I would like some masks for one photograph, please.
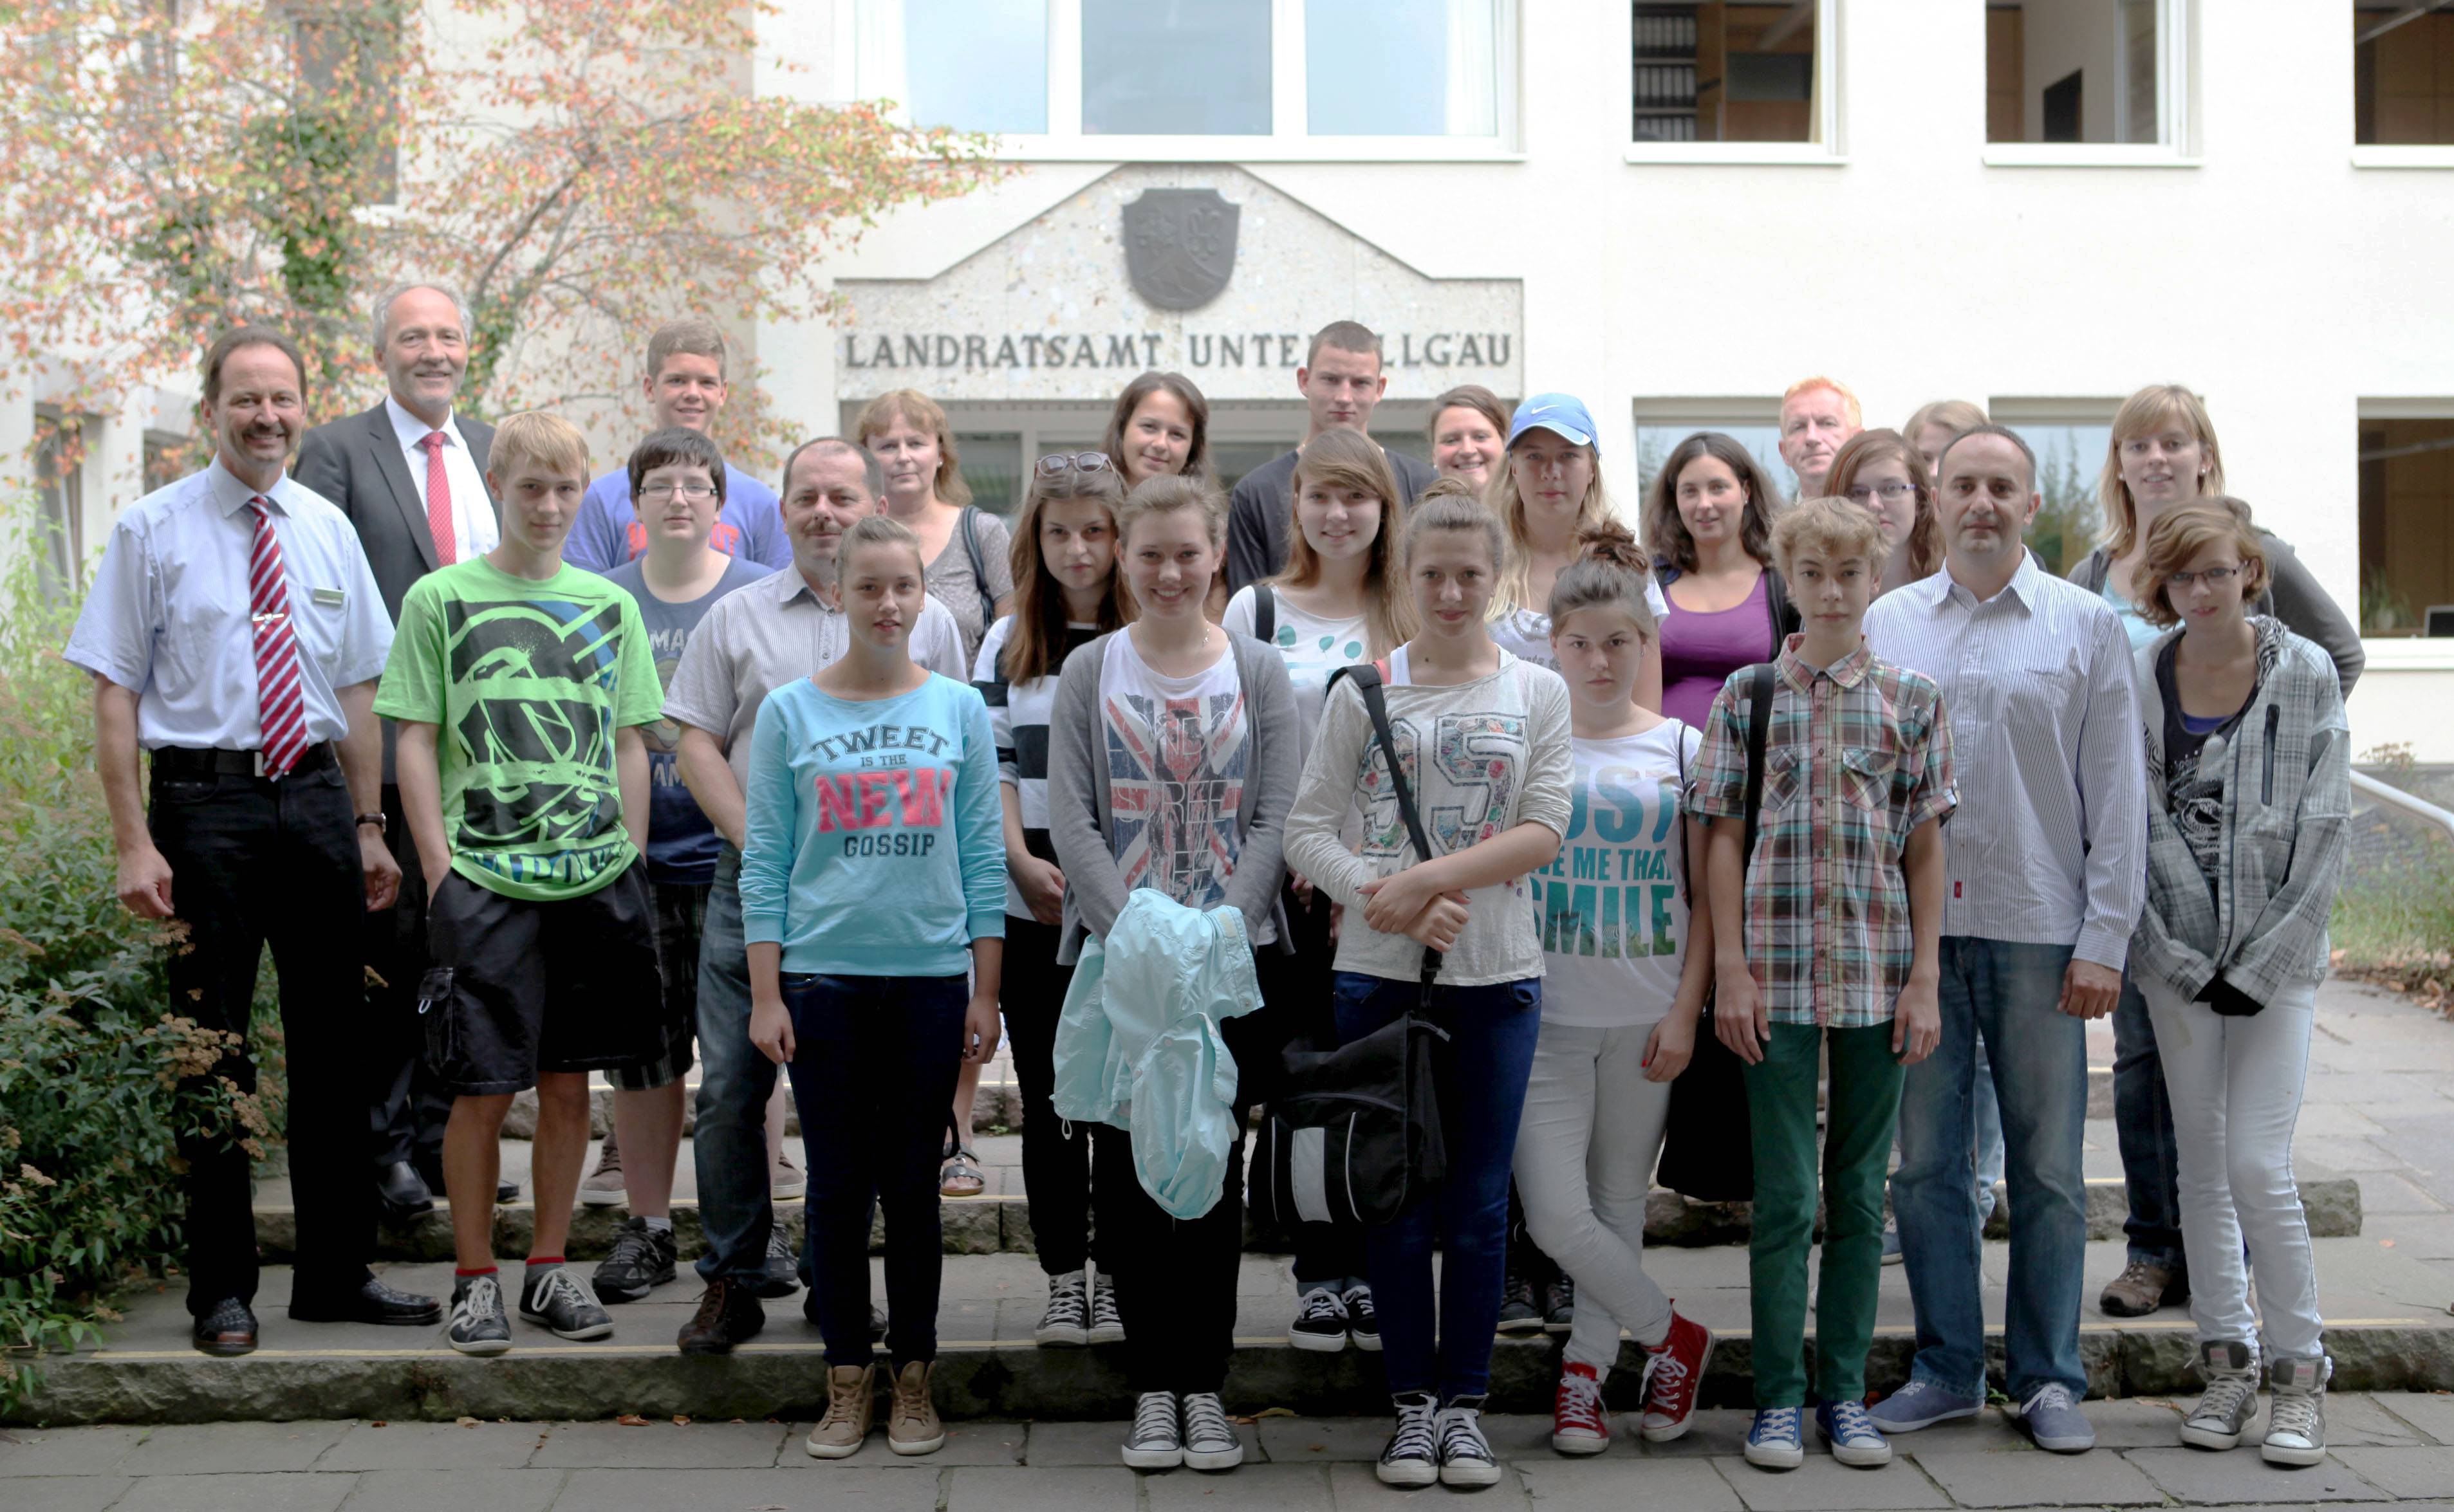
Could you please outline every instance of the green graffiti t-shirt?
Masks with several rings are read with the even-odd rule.
[[[598,575],[568,566],[545,582],[513,577],[480,557],[449,566],[419,579],[409,590],[373,709],[384,717],[436,725],[444,824],[458,874],[506,897],[551,902],[586,895],[619,876],[637,854],[623,826],[615,760],[615,729],[656,722],[664,701],[646,630],[632,596]]]

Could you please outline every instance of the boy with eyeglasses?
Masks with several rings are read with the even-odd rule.
[[[648,877],[654,898],[664,1011],[654,1052],[642,1063],[612,1069],[614,1128],[579,1195],[591,1206],[628,1203],[629,1216],[593,1279],[600,1299],[607,1303],[631,1303],[676,1278],[676,1243],[670,1204],[684,1117],[684,1078],[693,1064],[699,940],[720,845],[717,832],[679,775],[676,724],[661,718],[643,729],[649,763]],[[691,633],[717,600],[771,569],[714,549],[710,541],[727,496],[727,469],[717,446],[698,430],[674,426],[653,433],[632,452],[625,470],[646,544],[642,553],[603,574],[635,600],[662,686],[670,686]]]

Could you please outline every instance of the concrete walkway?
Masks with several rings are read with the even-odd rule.
[[[875,1437],[851,1460],[821,1463],[803,1453],[804,1422],[387,1423],[362,1421],[0,1431],[0,1504],[12,1512],[1326,1512],[1407,1505],[1408,1495],[1378,1484],[1370,1468],[1388,1429],[1381,1420],[1265,1416],[1246,1424],[1247,1462],[1236,1472],[1136,1474],[1116,1462],[1125,1422],[958,1422],[939,1454],[904,1461]],[[1471,1496],[1477,1508],[1557,1512],[1651,1506],[1693,1512],[2158,1506],[2233,1507],[2348,1502],[2444,1507],[2454,1491],[2454,1396],[2335,1395],[2328,1409],[2331,1454],[2319,1467],[2267,1467],[2252,1446],[2217,1454],[2178,1446],[2175,1404],[2158,1400],[2091,1403],[2101,1448],[2075,1458],[2038,1453],[1994,1413],[1897,1440],[1895,1462],[1881,1470],[1847,1470],[1813,1449],[1801,1470],[1775,1475],[1743,1463],[1744,1414],[1707,1410],[1683,1441],[1641,1446],[1622,1431],[1607,1456],[1569,1462],[1547,1449],[1547,1419],[1498,1416],[1488,1426],[1508,1465],[1500,1484]],[[1461,1494],[1435,1488],[1418,1494],[1445,1502]]]

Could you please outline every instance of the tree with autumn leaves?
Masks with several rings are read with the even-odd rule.
[[[773,7],[721,0],[0,0],[0,133],[10,165],[0,197],[0,370],[49,361],[72,410],[110,412],[139,384],[187,384],[199,351],[231,324],[258,319],[292,332],[309,354],[311,418],[319,421],[363,407],[381,391],[367,328],[367,299],[396,277],[432,278],[457,287],[471,303],[473,353],[462,406],[476,414],[634,395],[645,330],[678,312],[705,313],[734,328],[823,316],[831,304],[815,269],[887,209],[962,193],[996,172],[984,139],[895,125],[873,103],[823,106],[750,89],[757,20]],[[754,383],[736,379],[728,440],[769,435]]]

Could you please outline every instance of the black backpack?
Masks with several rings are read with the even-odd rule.
[[[1250,1174],[1248,1204],[1262,1224],[1286,1228],[1306,1221],[1373,1225],[1389,1223],[1445,1175],[1445,1156],[1435,1081],[1434,1045],[1450,1038],[1418,1011],[1411,1011],[1356,1042],[1327,1049],[1292,1047],[1283,1053],[1283,1090],[1268,1106]],[[1331,676],[1352,678],[1371,717],[1404,823],[1419,857],[1433,854],[1396,753],[1377,667],[1365,665],[1342,668]],[[1441,952],[1426,947],[1421,967],[1421,1004],[1428,1005],[1441,964]]]

